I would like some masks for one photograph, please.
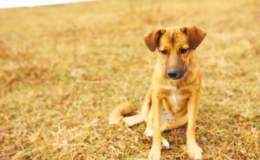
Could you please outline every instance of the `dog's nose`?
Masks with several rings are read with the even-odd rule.
[[[176,78],[178,74],[178,71],[174,69],[172,70],[168,70],[167,73],[168,77],[171,78]]]

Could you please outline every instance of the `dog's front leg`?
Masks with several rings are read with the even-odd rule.
[[[196,95],[192,95],[189,99],[188,104],[188,128],[186,133],[187,139],[187,145],[188,149],[187,151],[190,156],[196,159],[200,159],[202,156],[201,151],[202,153],[202,149],[197,145],[195,137],[195,133],[196,119],[198,109],[199,101],[199,96],[197,93]]]
[[[153,137],[153,141],[152,148],[149,154],[149,160],[158,160],[160,159],[161,151],[161,141],[162,139],[160,129],[161,124],[162,108],[162,103],[163,99],[160,96],[158,92],[155,92],[153,96],[152,97],[152,116],[153,130],[154,134]]]

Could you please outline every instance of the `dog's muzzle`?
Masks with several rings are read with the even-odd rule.
[[[178,70],[172,69],[174,70],[168,70],[166,74],[167,78],[171,79],[175,79],[178,75]]]
[[[180,69],[179,71],[175,69],[170,69],[165,71],[167,72],[165,73],[167,78],[172,80],[176,80],[181,79],[184,75],[186,71],[186,67],[185,69]]]

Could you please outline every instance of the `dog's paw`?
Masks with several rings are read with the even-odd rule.
[[[151,160],[160,160],[161,151],[160,147],[152,147],[152,148],[149,154],[148,159]]]
[[[169,142],[164,138],[162,138],[162,149],[169,149],[170,147]]]
[[[151,129],[146,129],[145,134],[146,137],[150,139],[153,137],[153,130]]]
[[[192,144],[194,145],[189,145],[188,148],[187,152],[190,157],[196,159],[201,159],[202,157],[202,149],[196,144]]]

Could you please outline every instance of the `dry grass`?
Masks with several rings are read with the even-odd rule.
[[[203,90],[197,122],[196,133],[197,142],[203,150],[203,159],[260,159],[260,39],[260,0],[224,0],[208,1],[204,0],[194,1],[166,1],[162,2],[154,0],[146,1],[131,0],[123,1],[104,0],[102,1],[41,7],[8,9],[0,9],[0,62],[1,66],[0,75],[0,159],[115,159],[146,158],[151,147],[151,142],[144,137],[145,124],[137,125],[129,129],[123,126],[109,126],[107,118],[109,113],[116,105],[125,101],[131,101],[139,111],[150,82],[157,54],[149,52],[143,41],[143,34],[152,29],[180,25],[193,24],[204,28],[208,33],[207,37],[198,49],[203,72]],[[186,138],[185,133],[186,127],[183,127],[162,133],[170,141],[171,149],[162,151],[162,159],[188,159],[185,149]]]

